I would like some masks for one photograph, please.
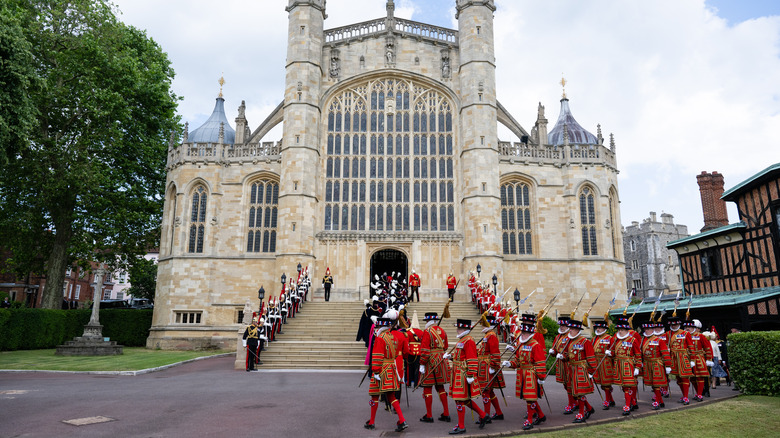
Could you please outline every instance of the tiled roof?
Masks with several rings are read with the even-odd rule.
[[[700,240],[704,238],[711,237],[728,233],[738,229],[743,229],[747,227],[746,223],[742,221],[736,223],[723,226],[697,234],[672,241],[668,242],[666,245],[667,248],[672,248],[688,243]]]
[[[235,140],[235,131],[230,125],[226,117],[224,107],[224,98],[218,97],[213,111],[211,115],[203,125],[189,133],[188,142],[197,143],[218,143],[220,127],[224,123],[224,144],[234,144]]]
[[[717,307],[739,305],[780,295],[780,285],[761,289],[756,289],[751,293],[749,290],[714,293],[715,294],[695,295],[691,301],[691,309]],[[630,305],[626,311],[628,315],[635,313],[647,313],[652,311],[655,306],[655,301],[644,302],[637,310],[637,305]],[[669,307],[674,296],[662,297],[662,302],[666,304],[659,305],[658,311],[665,307],[668,313],[672,310],[673,304]],[[684,314],[688,306],[689,297],[681,298],[677,311],[679,316],[681,309]],[[624,308],[620,308],[615,310],[610,311],[610,315],[615,315],[622,314]]]
[[[721,198],[727,201],[736,201],[736,200],[740,194],[749,189],[752,183],[761,181],[765,178],[775,178],[780,177],[780,163],[776,163],[768,167],[747,179],[738,184],[732,188],[724,192]]]
[[[555,125],[548,135],[549,143],[554,146],[564,145],[564,123],[568,132],[568,142],[571,144],[580,144],[597,145],[598,141],[596,137],[581,126],[574,118],[569,107],[569,101],[566,97],[561,100],[561,112]]]

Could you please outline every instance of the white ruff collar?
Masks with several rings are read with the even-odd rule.
[[[568,332],[570,330],[567,328],[559,327],[558,332],[560,334],[564,334]]]
[[[578,337],[579,335],[579,333],[575,334],[577,335],[572,336],[572,334],[570,331],[567,335],[569,339],[574,339]]]
[[[618,333],[616,333],[616,337],[619,339],[625,339],[630,336],[632,335],[630,334],[632,333],[628,332],[623,336],[622,336]]]
[[[530,340],[533,339],[533,334],[529,334],[527,338],[525,339],[523,339],[523,335],[521,335],[519,339],[520,341],[520,343],[526,343]]]
[[[436,320],[432,320],[427,322],[425,328],[427,329],[431,327],[437,323],[437,321]]]
[[[456,338],[457,337],[459,339],[468,334],[470,333],[468,331],[464,331],[464,332],[457,334]]]

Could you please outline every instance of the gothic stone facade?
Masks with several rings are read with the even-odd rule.
[[[238,311],[250,300],[254,308],[259,286],[278,296],[280,274],[294,275],[297,263],[309,267],[315,286],[329,266],[336,281],[331,300],[361,300],[369,296],[369,279],[389,254],[406,276],[414,269],[423,277],[422,298],[432,300],[446,297],[444,281],[450,271],[463,280],[480,263],[483,277],[497,274],[500,290],[517,288],[525,295],[538,288],[530,302],[537,311],[557,292],[561,292],[555,308],[567,314],[582,295],[587,303],[604,291],[604,297],[625,291],[615,146],[583,130],[573,121],[564,97],[559,125],[549,132],[541,103],[537,120],[529,134],[497,100],[493,32],[494,1],[457,0],[457,31],[394,17],[394,2],[388,1],[386,17],[335,29],[324,30],[325,0],[290,0],[285,94],[282,104],[259,126],[251,131],[240,106],[235,131],[223,120],[209,138],[206,125],[170,147],[155,313],[148,346],[166,348],[234,347]],[[497,123],[507,126],[522,141],[515,143],[498,141]],[[282,142],[263,142],[263,136],[276,124],[283,123]],[[591,315],[601,314],[609,299],[602,299]],[[213,118],[218,121],[223,100],[219,97]]]

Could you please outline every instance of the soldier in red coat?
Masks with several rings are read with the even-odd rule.
[[[449,300],[451,303],[454,299],[454,295],[456,291],[457,283],[457,281],[452,272],[450,272],[450,273],[446,280],[447,289],[448,289]]]
[[[604,352],[607,357],[614,357],[614,366],[613,383],[622,387],[625,399],[625,405],[623,408],[623,415],[629,415],[632,410],[638,409],[636,398],[637,384],[637,380],[643,365],[640,344],[632,334],[631,327],[626,320],[618,320],[615,325],[618,330],[615,336],[612,348]]]
[[[556,372],[555,377],[557,382],[562,384],[567,393],[568,399],[568,403],[564,410],[565,415],[571,414],[577,406],[577,402],[572,395],[569,385],[570,382],[568,376],[569,368],[560,359],[556,359]],[[568,336],[569,328],[568,324],[570,319],[563,316],[558,319],[559,328],[558,333],[554,339],[552,346],[548,352],[548,355],[555,356],[564,352],[569,340]]]
[[[689,333],[681,328],[682,322],[680,318],[672,316],[669,320],[670,330],[666,335],[666,340],[669,348],[672,361],[672,372],[669,374],[676,376],[676,380],[683,396],[677,401],[686,405],[690,403],[689,396],[690,380],[693,375],[692,368],[695,364],[690,357],[694,351],[694,347],[693,342]]]
[[[412,273],[409,278],[409,284],[411,291],[409,297],[410,302],[414,301],[414,298],[416,294],[418,303],[420,301],[419,294],[419,288],[421,285],[421,281],[420,277],[415,270],[412,270]]]
[[[401,377],[398,372],[396,360],[398,353],[394,336],[388,331],[392,324],[392,320],[385,318],[376,318],[376,335],[373,341],[371,364],[372,377],[369,387],[371,417],[363,426],[367,429],[375,429],[375,418],[381,393],[385,395],[397,414],[398,420],[395,431],[400,432],[408,427],[402,413],[400,403],[394,393],[400,389]]]
[[[479,415],[479,426],[481,430],[490,419],[472,399],[480,395],[482,384],[488,382],[482,382],[477,378],[478,362],[476,344],[470,334],[472,321],[464,319],[457,319],[456,325],[459,339],[452,355],[447,353],[442,357],[453,360],[450,382],[450,393],[456,403],[458,415],[458,425],[448,433],[452,435],[465,433],[465,408],[469,407]]]
[[[501,362],[501,352],[499,346],[499,340],[496,331],[498,321],[495,317],[489,316],[486,320],[490,326],[483,329],[484,337],[478,347],[478,379],[486,384],[492,380],[489,387],[485,386],[482,391],[483,403],[486,415],[490,415],[491,405],[495,408],[495,413],[490,420],[504,420],[504,416],[494,390],[506,387],[502,371],[500,370]]]
[[[713,352],[709,340],[700,333],[701,323],[697,320],[683,322],[685,328],[691,335],[691,339],[693,343],[693,347],[691,355],[691,359],[694,364],[692,367],[694,376],[691,380],[695,382],[696,394],[694,398],[697,401],[703,401],[703,394],[704,386],[709,378],[709,371],[707,367],[713,365]]]
[[[654,393],[652,405],[652,410],[657,410],[664,406],[660,388],[668,385],[668,380],[667,376],[671,371],[672,362],[665,339],[655,335],[655,323],[648,322],[641,325],[644,332],[644,338],[641,345],[644,372],[643,376],[644,384],[648,386],[652,386]]]
[[[426,328],[422,335],[421,344],[420,364],[419,368],[421,383],[426,410],[426,415],[419,420],[428,423],[433,423],[432,410],[433,388],[435,387],[443,407],[443,413],[439,416],[439,421],[451,422],[448,406],[448,397],[444,385],[448,383],[450,375],[449,362],[443,359],[443,354],[449,347],[446,331],[438,325],[439,318],[437,312],[427,312],[424,317]]]
[[[529,324],[534,326],[538,326],[537,321],[537,315],[530,313],[525,313],[527,314],[522,314],[521,319],[522,324]],[[538,330],[534,330],[533,336],[542,348],[546,351],[546,345],[545,341],[544,334]]]
[[[607,410],[616,404],[612,394],[613,391],[612,384],[614,372],[612,358],[606,355],[606,351],[609,350],[613,342],[613,337],[607,333],[608,325],[607,321],[598,321],[593,323],[595,336],[591,342],[593,347],[597,362],[601,364],[597,370],[593,373],[593,378],[596,384],[599,384],[604,391],[605,397],[603,404],[603,410]]]
[[[563,352],[558,354],[558,359],[565,362],[569,370],[568,375],[570,392],[576,403],[579,410],[575,417],[574,423],[583,423],[596,411],[588,402],[586,396],[594,392],[593,380],[591,376],[595,370],[597,364],[591,342],[581,334],[582,328],[582,322],[574,320],[569,320],[568,342]]]
[[[471,296],[472,303],[476,303],[477,289],[477,280],[472,271],[471,272],[470,270],[469,275],[468,285]]]
[[[520,333],[515,347],[510,345],[508,349],[515,352],[510,361],[503,361],[502,366],[517,369],[516,382],[516,397],[527,400],[527,418],[524,422],[523,429],[528,430],[541,423],[547,420],[539,405],[538,400],[543,394],[543,386],[546,375],[545,362],[546,358],[544,345],[539,343],[534,335],[535,329],[534,325],[525,322],[521,325]]]

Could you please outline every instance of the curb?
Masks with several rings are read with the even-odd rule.
[[[50,370],[0,370],[0,373],[40,373],[63,374],[105,375],[134,376],[160,371],[178,366],[184,364],[207,359],[231,356],[236,354],[234,353],[224,353],[216,355],[199,357],[183,361],[157,367],[134,371],[72,371]]]

